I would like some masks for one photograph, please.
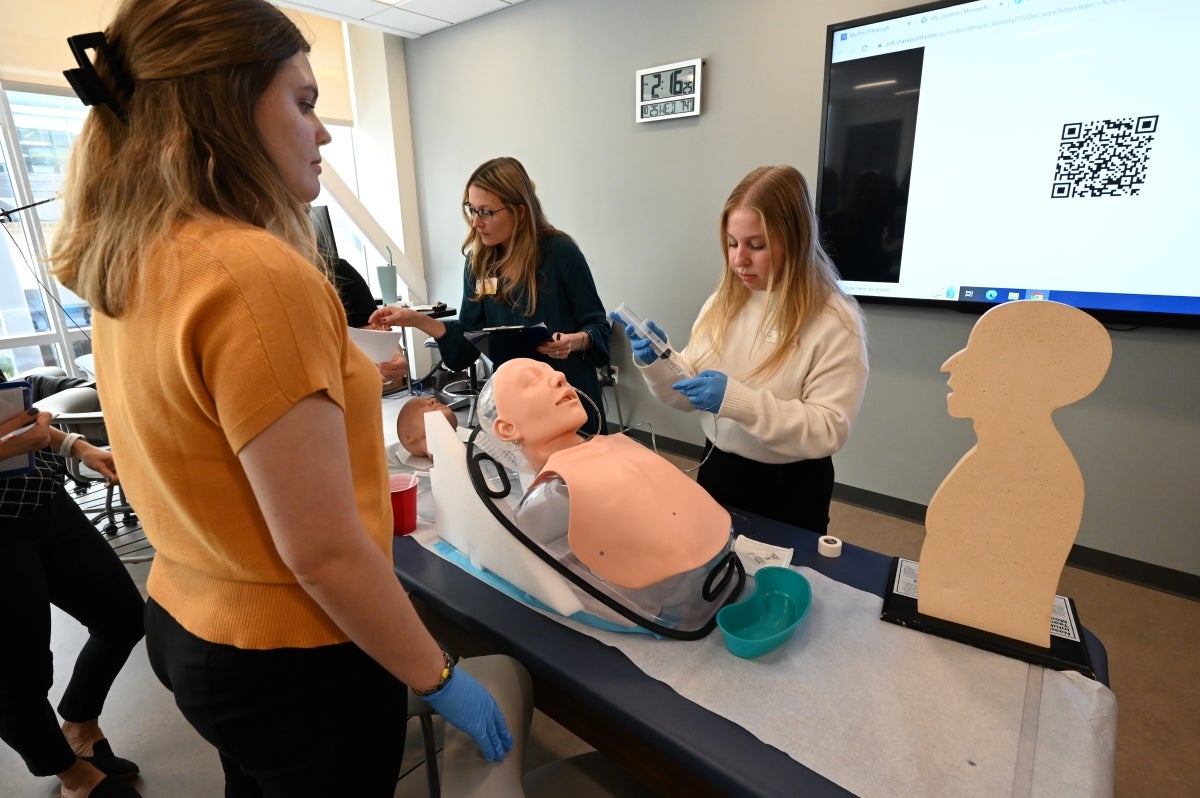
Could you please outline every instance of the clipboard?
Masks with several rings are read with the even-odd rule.
[[[30,409],[32,405],[32,386],[26,381],[15,380],[0,383],[0,420],[6,420]],[[31,473],[35,467],[34,452],[28,452],[0,460],[0,479]]]
[[[543,322],[536,325],[527,326],[515,325],[509,326],[489,327],[479,331],[464,331],[464,337],[492,361],[495,366],[512,359],[521,357],[538,358],[537,347],[552,339],[552,334]]]

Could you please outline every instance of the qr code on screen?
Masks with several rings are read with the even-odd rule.
[[[1068,123],[1063,126],[1052,190],[1052,198],[1115,196],[1137,196],[1146,180],[1149,157],[1158,123],[1158,115],[1130,118]]]

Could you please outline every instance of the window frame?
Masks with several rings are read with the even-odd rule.
[[[91,352],[91,325],[79,326],[69,317],[63,305],[65,289],[50,275],[47,267],[49,248],[43,229],[43,221],[38,206],[9,215],[4,223],[8,230],[0,232],[7,239],[13,225],[21,232],[12,239],[22,258],[14,262],[15,269],[25,264],[32,270],[49,327],[47,331],[12,334],[0,331],[0,352],[36,347],[41,348],[41,364],[59,366],[70,376],[86,376],[75,362],[75,358]],[[10,91],[57,97],[73,97],[70,91],[41,86],[28,86],[0,80],[0,152],[18,209],[36,202],[9,96]],[[19,372],[31,366],[15,362],[13,366]],[[13,242],[6,241],[2,244],[7,247]]]

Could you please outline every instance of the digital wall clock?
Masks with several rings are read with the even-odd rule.
[[[679,117],[700,115],[701,109],[701,81],[702,59],[691,60],[637,70],[635,82],[635,122],[639,123]]]

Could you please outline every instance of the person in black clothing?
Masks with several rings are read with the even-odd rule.
[[[326,255],[326,260],[331,272],[330,276],[346,314],[348,326],[358,328],[368,328],[370,318],[377,308],[376,301],[365,279],[349,262],[340,257]],[[408,375],[408,362],[404,352],[398,350],[391,360],[377,364],[386,384],[400,384]]]
[[[346,314],[348,326],[358,328],[368,327],[371,314],[376,310],[377,304],[367,282],[359,272],[346,260],[337,256],[327,258],[333,282]]]
[[[75,435],[69,436],[50,426],[51,415],[33,410],[0,420],[0,436],[35,421],[34,428],[0,443],[0,461],[34,451],[34,470],[0,478],[0,596],[6,619],[4,654],[0,658],[0,738],[20,754],[32,775],[57,775],[62,784],[61,795],[70,798],[98,795],[122,798],[139,795],[132,787],[116,779],[134,777],[140,769],[134,762],[115,756],[97,721],[111,686],[135,645],[143,637],[144,600],[118,557],[64,489],[62,455],[78,456],[86,465],[115,481],[117,476],[112,454]],[[82,648],[57,710],[63,721],[61,727],[47,698],[54,673],[50,642],[51,603],[87,627],[90,637]]]

